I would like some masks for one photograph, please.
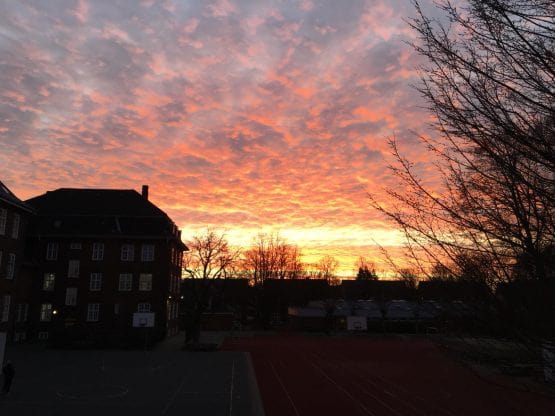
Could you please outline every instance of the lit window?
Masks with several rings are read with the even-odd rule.
[[[77,303],[77,288],[75,287],[67,287],[66,290],[65,305],[70,306],[75,306]]]
[[[50,303],[43,303],[45,304],[41,304],[40,313],[40,321],[43,322],[50,322],[52,319],[52,304]]]
[[[20,215],[18,214],[14,214],[13,219],[12,234],[12,238],[17,239],[19,235],[20,219]]]
[[[154,245],[150,244],[144,244],[143,246],[142,244],[141,257],[141,261],[153,261],[154,259]]]
[[[91,273],[90,278],[90,282],[89,289],[92,291],[99,291],[101,290],[102,282],[102,273]]]
[[[131,291],[132,289],[132,274],[129,273],[119,274],[119,278],[118,289],[120,291]]]
[[[8,255],[8,259],[6,269],[6,279],[12,279],[14,278],[15,270],[16,256],[13,252]]]
[[[93,243],[92,252],[92,260],[99,261],[103,260],[104,252],[104,244],[102,243]]]
[[[7,210],[2,208],[1,210],[0,208],[0,235],[5,235],[6,226],[7,222]]]
[[[139,281],[139,291],[151,291],[152,289],[152,274],[140,274]]]
[[[68,277],[71,278],[75,278],[79,277],[80,261],[78,260],[69,260],[68,267]]]
[[[10,295],[3,295],[1,299],[1,307],[0,311],[1,311],[0,321],[3,322],[7,322],[9,318],[10,307],[11,297]]]
[[[100,305],[99,303],[89,303],[87,309],[87,319],[85,319],[89,322],[95,322],[99,321],[99,317]]]
[[[47,244],[46,255],[46,260],[49,260],[53,261],[57,260],[58,256],[58,250],[59,246],[58,243],[52,243],[52,242]]]
[[[121,248],[121,260],[124,261],[133,261],[134,259],[134,245],[130,244],[123,244]]]
[[[46,291],[53,291],[55,286],[55,274],[53,273],[45,273],[43,279],[43,290]]]
[[[138,312],[141,313],[146,313],[150,312],[151,308],[151,304],[149,303],[139,303],[137,309]]]

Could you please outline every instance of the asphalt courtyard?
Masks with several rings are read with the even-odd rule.
[[[162,351],[145,353],[137,351],[65,351],[39,350],[20,347],[9,350],[9,357],[15,364],[16,376],[12,392],[7,396],[0,396],[0,416],[89,416],[131,415],[136,416],[172,416],[176,415],[199,416],[242,416],[259,415],[261,407],[248,354],[240,352],[196,352]]]
[[[245,338],[228,338],[223,346],[225,350],[249,351],[253,361],[266,416],[428,416],[432,415],[451,416],[526,416],[555,416],[555,399],[549,396],[521,391],[489,381],[454,361],[434,344],[423,339],[407,338],[336,337],[288,335]]]

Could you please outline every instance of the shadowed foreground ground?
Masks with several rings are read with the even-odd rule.
[[[248,416],[257,414],[258,391],[253,390],[253,377],[247,354],[236,352],[198,352],[160,351],[147,353],[135,351],[38,351],[24,347],[10,349],[9,355],[16,365],[16,376],[13,392],[8,396],[0,396],[0,416],[77,416],[109,416],[116,415],[153,416],[192,415],[203,416]]]
[[[334,416],[341,415],[358,416],[414,415],[429,416],[434,415],[457,416],[494,416],[555,415],[555,399],[530,392],[524,392],[489,382],[451,359],[435,345],[425,340],[410,338],[364,338],[291,335],[228,339],[224,344],[225,350],[250,351],[267,416]]]

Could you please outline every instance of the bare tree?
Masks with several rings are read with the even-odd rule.
[[[340,281],[336,274],[339,264],[338,260],[334,257],[330,255],[325,255],[320,259],[316,265],[316,268],[318,271],[319,278],[324,279],[331,285],[336,285],[340,283]]]
[[[244,252],[243,261],[243,265],[244,269],[250,272],[254,285],[259,285],[263,283],[265,279],[271,278],[276,279],[294,279],[302,277],[304,272],[304,268],[301,259],[301,251],[296,245],[290,244],[283,239],[277,234],[260,234],[254,239],[252,247]]]
[[[421,68],[422,83],[419,89],[427,101],[436,121],[433,125],[439,133],[436,138],[420,137],[436,162],[437,173],[444,179],[441,188],[432,189],[425,185],[411,161],[403,156],[395,138],[390,143],[395,162],[390,168],[403,185],[404,192],[389,188],[388,193],[396,203],[393,209],[387,208],[371,195],[372,205],[384,213],[406,233],[408,251],[422,271],[429,272],[431,265],[450,262],[461,274],[466,266],[462,260],[476,259],[489,266],[493,276],[486,276],[489,281],[510,280],[516,260],[527,258],[531,278],[545,281],[549,276],[545,251],[555,243],[555,108],[555,8],[551,0],[468,0],[466,8],[461,9],[444,0],[439,5],[452,24],[448,27],[425,16],[416,1],[417,18],[409,22],[420,38],[414,45],[417,51],[428,59],[428,66]]]
[[[190,290],[187,314],[188,318],[188,324],[186,330],[186,342],[198,343],[200,334],[200,323],[202,315],[209,305],[214,281],[218,279],[225,279],[230,277],[239,255],[239,251],[231,248],[224,234],[220,234],[208,229],[204,234],[195,236],[187,244],[189,251],[184,254],[183,266],[185,275],[190,278],[192,283]]]
[[[419,280],[418,274],[416,270],[409,268],[403,268],[399,270],[399,280],[403,281],[405,283],[406,287],[412,290],[414,290],[417,288]]]

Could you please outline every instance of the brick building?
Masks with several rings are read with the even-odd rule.
[[[19,341],[25,338],[28,319],[29,301],[28,288],[30,284],[29,268],[25,261],[24,255],[26,230],[29,218],[32,214],[32,209],[16,197],[4,184],[0,181],[0,332],[6,332],[9,340]]]
[[[143,186],[142,193],[131,190],[82,189],[58,189],[25,201],[37,212],[29,230],[28,246],[37,263],[32,289],[32,304],[29,313],[32,318],[34,335],[41,340],[51,338],[60,343],[85,342],[116,345],[125,344],[139,336],[141,329],[132,326],[134,312],[151,312],[155,314],[155,324],[150,333],[153,340],[173,335],[178,332],[178,304],[183,250],[188,250],[181,240],[181,232],[167,215],[148,200],[148,186]]]

